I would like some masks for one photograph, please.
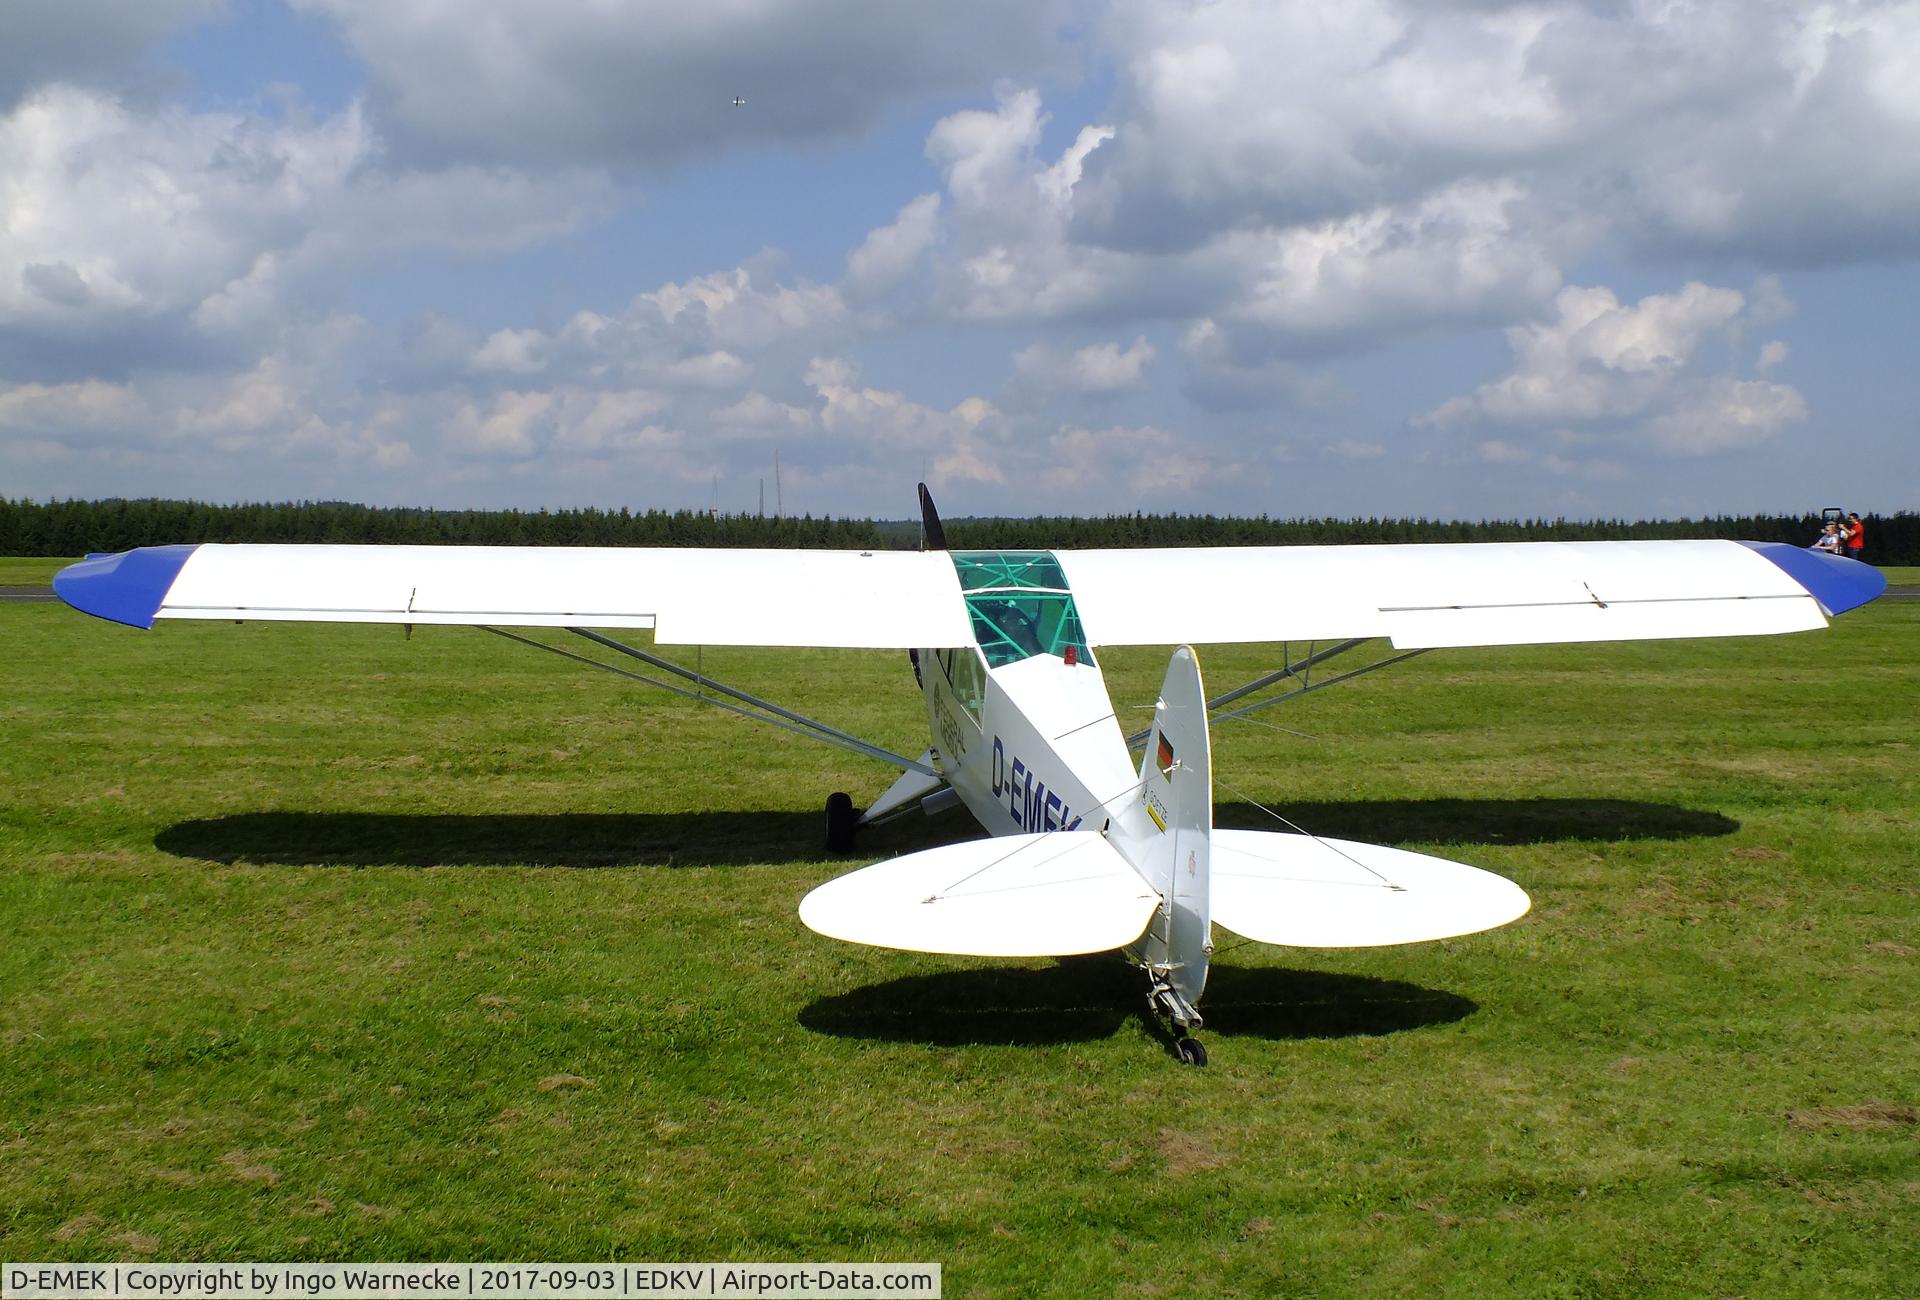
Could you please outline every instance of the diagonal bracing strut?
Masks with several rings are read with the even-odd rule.
[[[1427,652],[1427,647],[1407,651],[1337,675],[1322,681],[1312,682],[1281,694],[1226,713],[1213,715],[1209,720],[1214,723],[1238,719],[1264,708],[1307,693],[1328,687],[1418,656]]]
[[[1423,648],[1407,651],[1319,681],[1312,680],[1311,670],[1316,666],[1355,649],[1373,638],[1355,638],[1339,642],[1323,650],[1312,651],[1303,659],[1287,663],[1283,668],[1268,673],[1207,701],[1210,724],[1239,719],[1266,707],[1402,662],[1425,652]],[[1225,713],[1219,711],[1228,705],[1290,678],[1299,678],[1303,684],[1283,693]],[[1136,749],[1145,742],[1151,731],[1148,727],[1127,737],[1128,748]]]
[[[694,683],[702,690],[691,690],[493,626],[481,626],[484,631],[646,685],[707,704],[904,769],[935,776],[940,775],[926,765],[808,717],[627,644],[588,629],[571,627],[565,630]],[[730,698],[725,700],[705,693],[708,689]]]

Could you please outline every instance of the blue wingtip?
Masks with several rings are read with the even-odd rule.
[[[1887,587],[1886,579],[1878,569],[1862,562],[1821,553],[1786,543],[1774,542],[1741,542],[1771,561],[1818,600],[1830,615],[1837,615],[1859,607],[1878,597]]]
[[[55,593],[70,606],[92,616],[148,630],[184,564],[197,548],[196,543],[141,548],[118,554],[96,554],[60,570],[52,580]]]

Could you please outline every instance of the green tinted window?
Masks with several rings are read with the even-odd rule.
[[[1041,654],[1064,656],[1069,646],[1086,663],[1094,662],[1062,570],[1052,553],[1043,551],[951,552],[970,613],[974,634],[990,666],[997,667]]]

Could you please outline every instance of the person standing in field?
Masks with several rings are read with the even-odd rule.
[[[1857,513],[1850,513],[1844,530],[1846,553],[1848,557],[1857,560],[1863,560],[1865,527]]]

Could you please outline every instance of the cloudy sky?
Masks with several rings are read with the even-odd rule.
[[[356,499],[380,504],[756,508],[778,456],[787,511],[905,517],[924,477],[948,514],[1162,510],[1302,514],[1658,516],[1769,509],[1915,509],[1920,491],[1920,3],[1642,0],[1216,0],[981,0],[939,5],[764,0],[530,5],[502,0],[9,0],[0,12],[0,496]]]

